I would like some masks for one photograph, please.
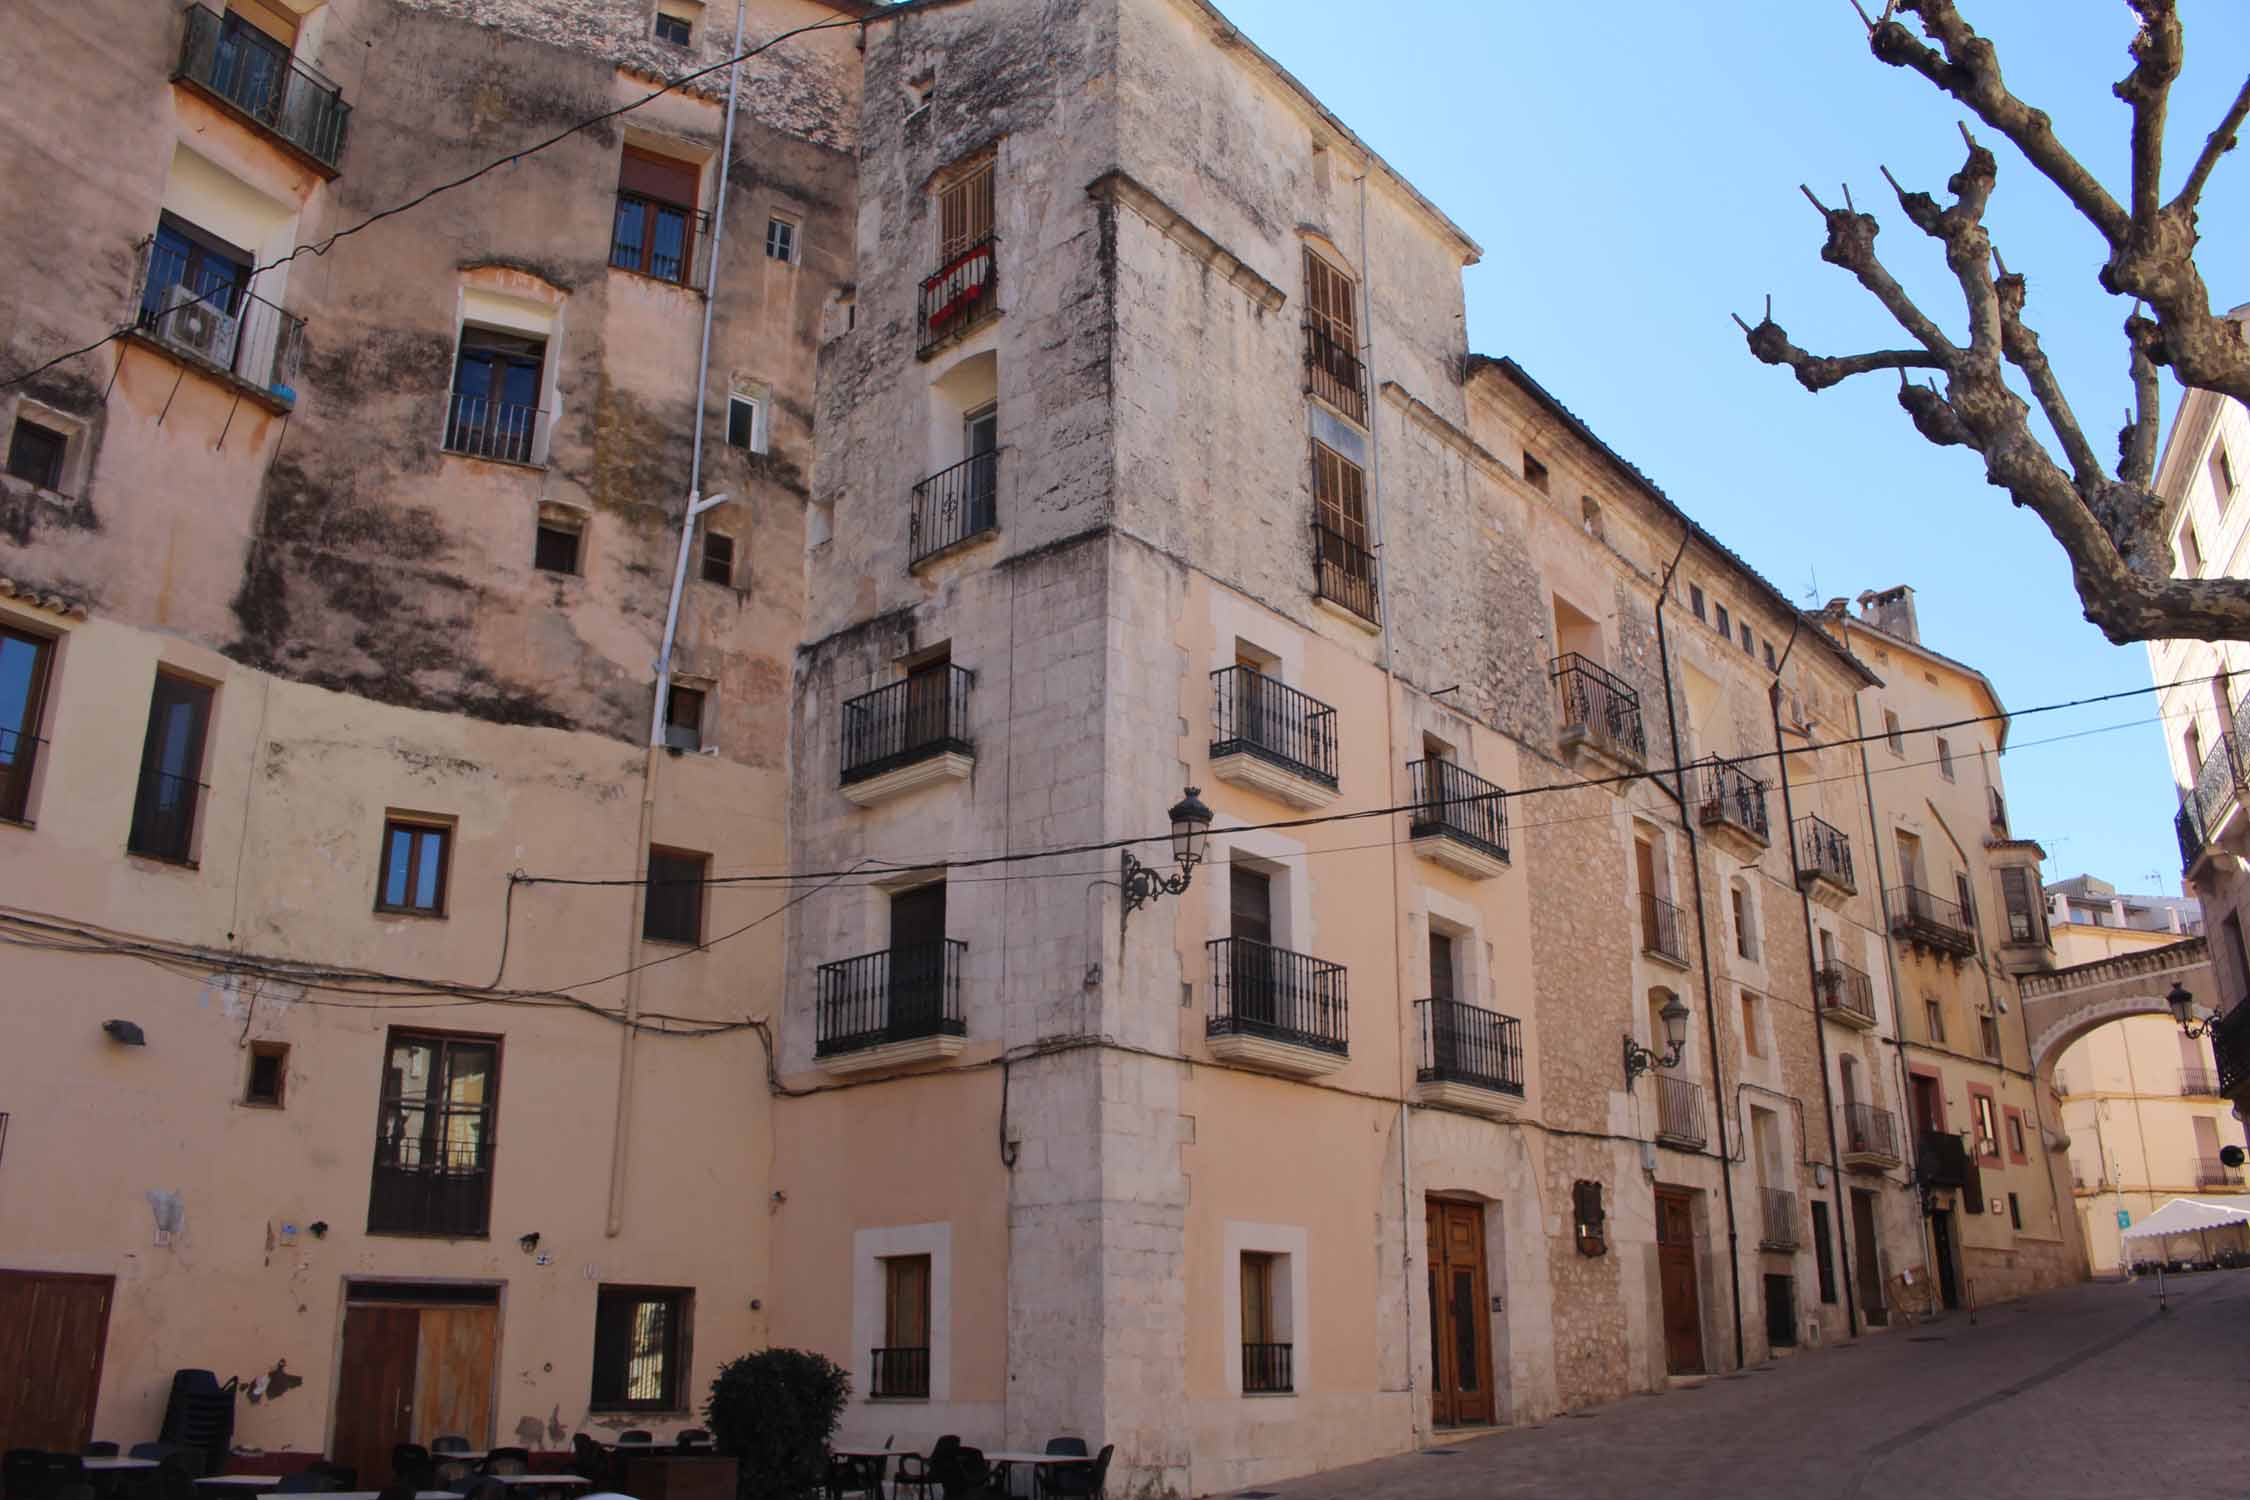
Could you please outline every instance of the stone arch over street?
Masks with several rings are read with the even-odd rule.
[[[2175,982],[2183,985],[2208,1007],[2216,997],[2206,939],[2198,936],[2167,946],[2118,955],[2068,968],[2026,975],[2020,982],[2034,1071],[2044,1086],[2052,1083],[2054,1065],[2071,1044],[2102,1025],[2134,1015],[2170,1015],[2164,996]]]

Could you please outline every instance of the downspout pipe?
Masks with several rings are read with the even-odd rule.
[[[628,935],[626,989],[607,1202],[606,1236],[622,1234],[637,1040],[640,1028],[640,959],[656,789],[669,702],[669,686],[681,598],[697,518],[727,499],[726,494],[699,500],[711,345],[739,96],[742,44],[747,28],[747,0],[739,0],[724,126],[697,370],[690,477],[674,575],[655,671],[655,686],[634,858],[636,875]]]
[[[1817,936],[1807,882],[1801,865],[1787,749],[1783,741],[1779,709],[1782,695],[1781,676],[1802,630],[1802,618],[1793,621],[1790,638],[1774,669],[1769,691],[1769,711],[1783,804],[1785,840],[1788,844],[1792,877],[1800,896],[1813,1027],[1815,1033],[1823,1109],[1826,1119],[1833,1206],[1836,1220],[1835,1240],[1841,1266],[1850,1337],[1860,1337],[1859,1301],[1852,1273],[1849,1226],[1846,1210],[1824,1017],[1821,1012]]]
[[[1717,1021],[1718,1002],[1710,965],[1701,856],[1685,783],[1685,759],[1681,749],[1674,683],[1664,612],[1676,572],[1692,536],[1684,530],[1681,543],[1661,579],[1654,609],[1671,750],[1673,785],[1666,787],[1660,776],[1651,779],[1675,797],[1688,850],[1694,893],[1698,956],[1704,988],[1706,1021],[1719,1161],[1728,1237],[1728,1267],[1735,1363],[1738,1370],[1746,1365],[1739,1250],[1739,1225],[1732,1180],[1732,1162],[1720,1061],[1720,1039]]]

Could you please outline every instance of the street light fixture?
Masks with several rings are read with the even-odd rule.
[[[2212,1024],[2197,1015],[2191,992],[2176,980],[2166,994],[2165,1000],[2176,1022],[2185,1036],[2191,1040],[2200,1039],[2211,1032]]]
[[[1627,1085],[1630,1089],[1638,1075],[1651,1069],[1676,1067],[1684,1055],[1689,1009],[1673,994],[1658,1011],[1670,1051],[1661,1055],[1638,1044],[1629,1032],[1623,1036],[1623,1055]]]
[[[1189,887],[1194,867],[1202,860],[1213,813],[1199,798],[1199,788],[1187,787],[1183,799],[1169,810],[1172,850],[1178,869],[1172,876],[1161,875],[1155,867],[1142,864],[1128,848],[1122,854],[1123,863],[1121,931],[1130,913],[1161,895],[1179,895]]]

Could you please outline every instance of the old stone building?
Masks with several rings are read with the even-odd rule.
[[[1513,362],[1466,348],[1461,274],[1479,247],[1204,0],[776,0],[730,14],[689,0],[229,0],[225,11],[38,2],[27,79],[5,102],[10,180],[54,179],[61,218],[12,216],[0,411],[11,435],[0,596],[0,932],[27,1042],[6,1056],[0,1321],[67,1304],[82,1382],[0,1432],[52,1446],[152,1432],[174,1367],[259,1378],[241,1441],[383,1471],[388,1442],[451,1433],[554,1450],[580,1430],[688,1426],[717,1362],[768,1342],[821,1350],[853,1375],[846,1438],[1027,1448],[1061,1433],[1116,1447],[1118,1493],[1210,1494],[1756,1363],[1887,1325],[1940,1213],[1897,1041],[1934,985],[1972,1038],[1972,955],[1904,948],[1882,864],[1928,818],[1867,789],[1862,717],[1887,703],[1920,726],[1996,699],[1889,617],[1805,616]],[[2029,1229],[1961,1235],[1984,1300],[2040,1283],[2058,1215],[2024,1168]],[[2042,1168],[2041,1119],[2005,1053],[1957,1085],[2023,1111]],[[414,1412],[378,1412],[358,1372],[405,1357]],[[2037,855],[1974,823],[1978,887]],[[1998,789],[1989,727],[1955,742],[1976,798]]]

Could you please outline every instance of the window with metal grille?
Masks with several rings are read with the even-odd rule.
[[[735,548],[733,538],[725,534],[706,532],[702,554],[701,576],[704,581],[730,587],[734,584]]]
[[[385,820],[376,910],[428,916],[444,916],[452,830],[449,825],[395,817]]]
[[[500,1043],[496,1038],[395,1030],[389,1036],[379,1102],[367,1232],[481,1238],[488,1234]]]
[[[644,914],[644,939],[699,946],[702,936],[705,889],[709,858],[707,854],[651,848]]]
[[[685,48],[692,44],[692,23],[685,18],[660,12],[655,19],[654,33],[657,39],[674,46]]]
[[[1314,444],[1316,548],[1321,593],[1371,619],[1378,618],[1375,591],[1375,562],[1370,546],[1363,470],[1333,450],[1318,442]]]
[[[687,1335],[692,1316],[694,1294],[691,1289],[604,1285],[598,1289],[590,1407],[599,1410],[636,1411],[683,1410]]]
[[[968,168],[941,189],[938,195],[939,246],[938,253],[940,266],[948,265],[993,235],[995,218],[995,187],[994,162],[988,158]]]
[[[883,1347],[873,1350],[872,1395],[877,1398],[927,1398],[929,1391],[931,1259],[928,1255],[883,1257],[884,1299]]]

